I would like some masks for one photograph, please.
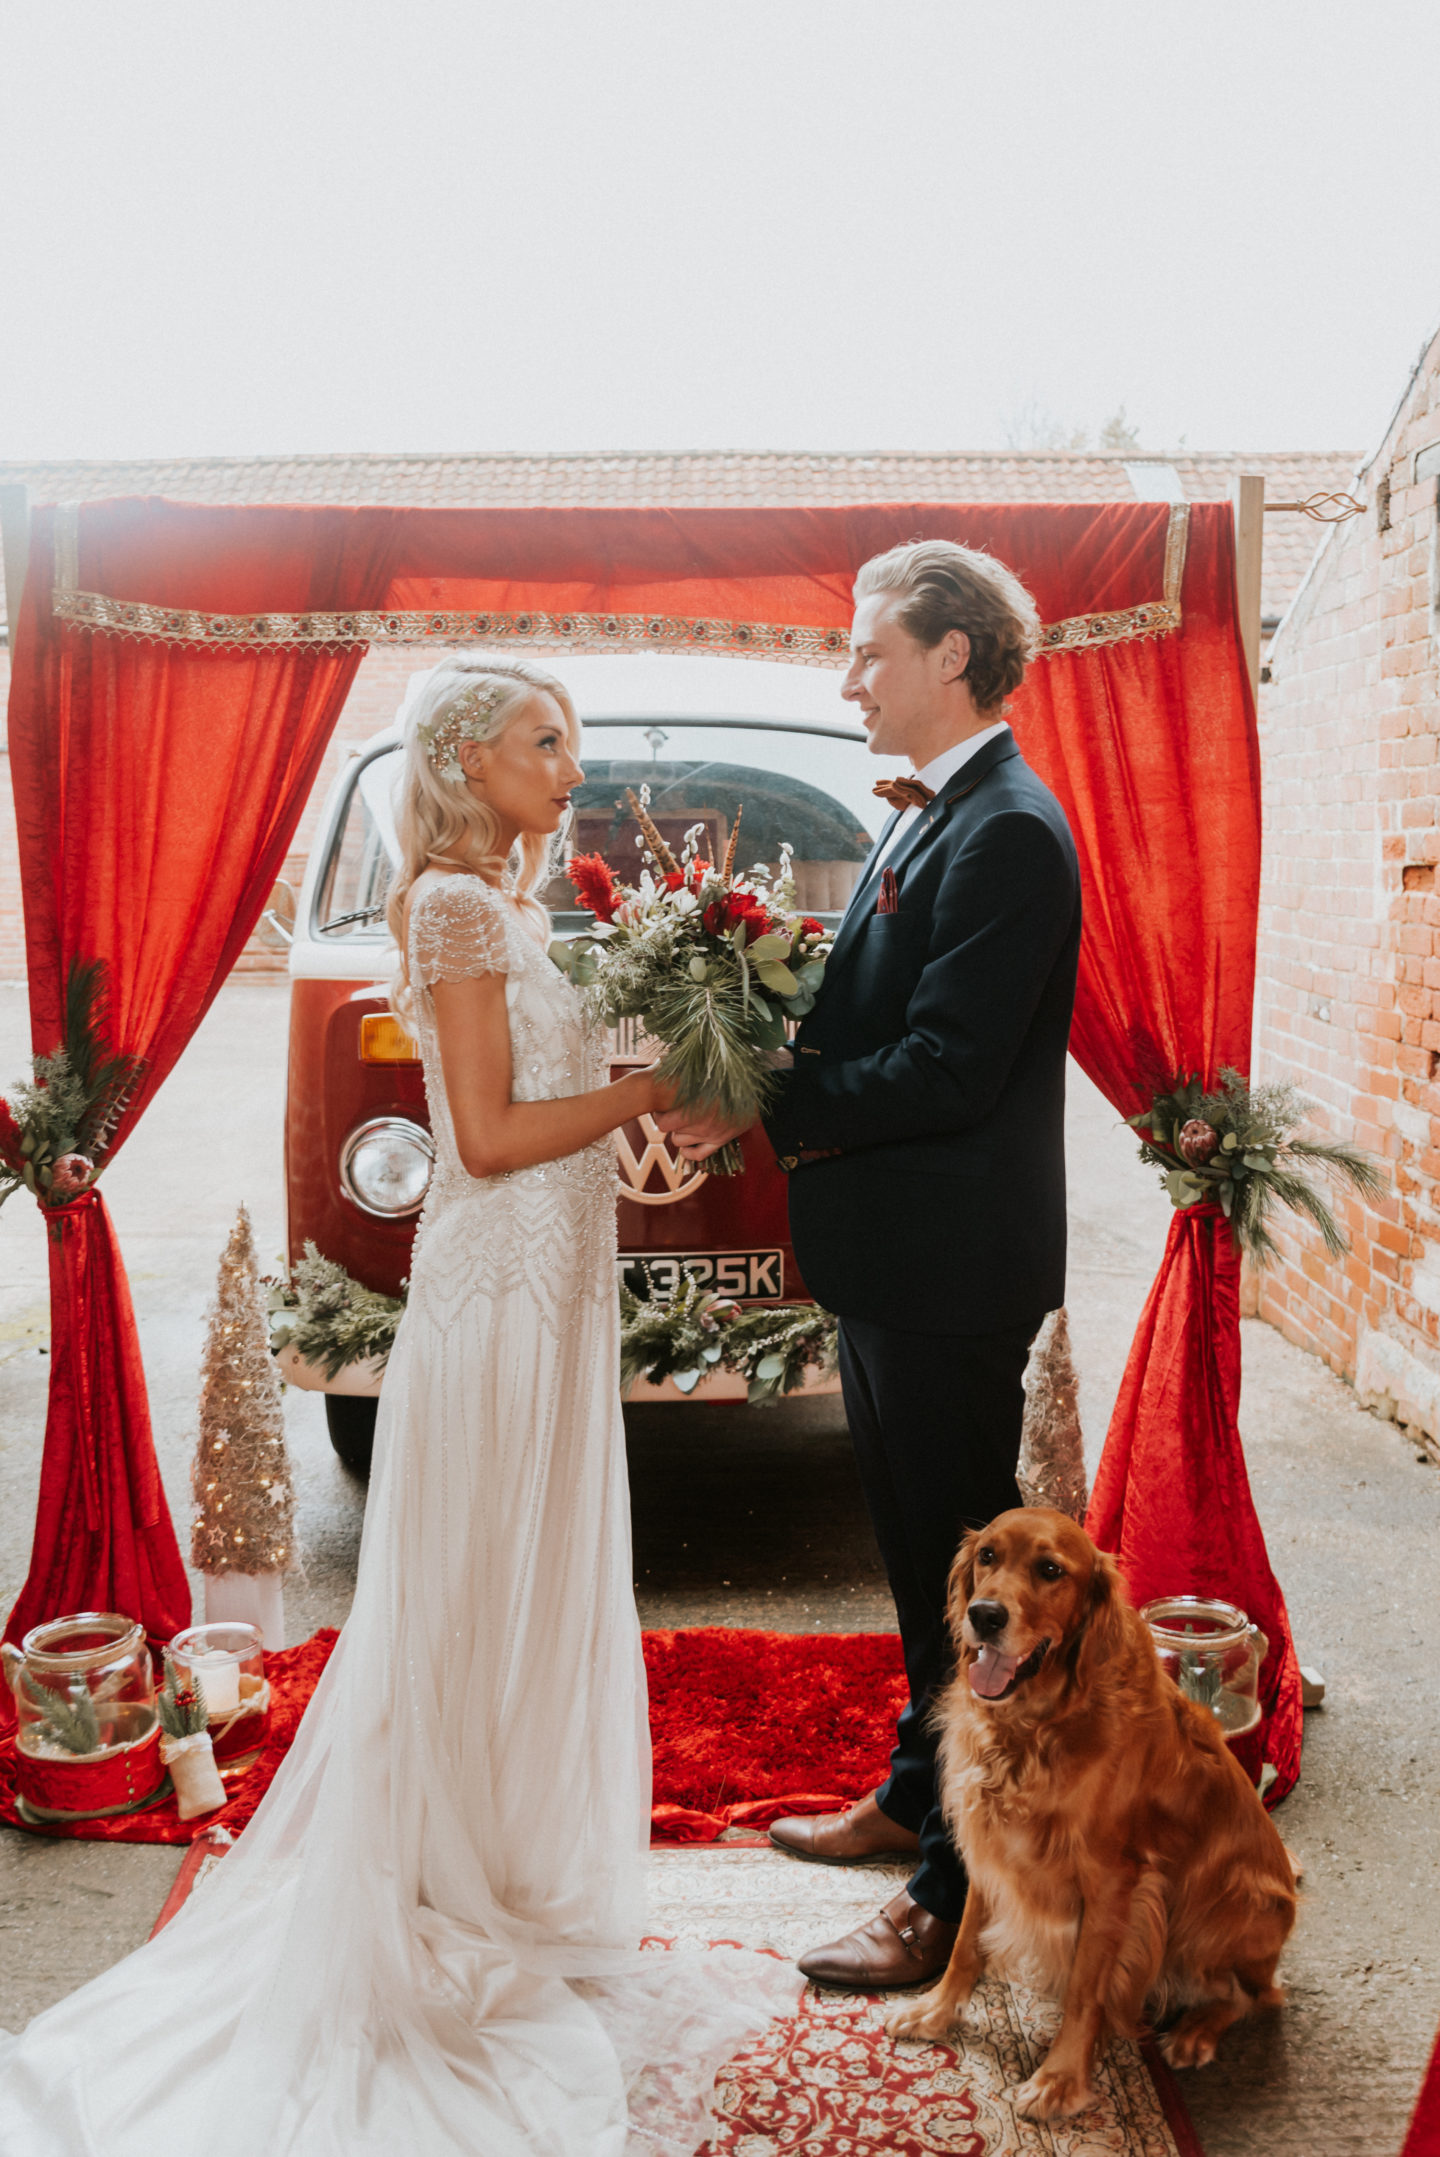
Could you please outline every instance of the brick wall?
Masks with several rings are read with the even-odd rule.
[[[1432,615],[1440,445],[1440,337],[1423,357],[1384,443],[1356,486],[1367,513],[1334,529],[1274,643],[1260,711],[1266,830],[1256,1014],[1256,1073],[1296,1081],[1318,1104],[1318,1122],[1380,1154],[1392,1179],[1392,1194],[1374,1205],[1348,1199],[1340,1209],[1353,1244],[1348,1258],[1329,1260],[1312,1231],[1283,1229],[1284,1260],[1261,1276],[1260,1313],[1356,1383],[1362,1399],[1433,1437],[1440,1435],[1440,759],[1440,712]]]

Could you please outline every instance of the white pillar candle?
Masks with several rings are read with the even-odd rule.
[[[203,1689],[208,1715],[212,1719],[234,1713],[240,1705],[240,1666],[238,1661],[222,1650],[198,1654],[191,1657],[191,1666]]]

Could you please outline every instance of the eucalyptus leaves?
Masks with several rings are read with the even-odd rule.
[[[1150,1109],[1126,1119],[1141,1137],[1141,1159],[1159,1166],[1172,1205],[1182,1209],[1206,1199],[1219,1204],[1241,1248],[1260,1265],[1279,1253],[1266,1218],[1276,1202],[1305,1215],[1318,1229],[1332,1257],[1348,1248],[1344,1232],[1308,1171],[1320,1168],[1369,1198],[1381,1195],[1386,1187],[1376,1162],[1348,1143],[1298,1137],[1307,1106],[1298,1089],[1282,1083],[1252,1087],[1233,1069],[1225,1068],[1217,1091],[1206,1092],[1195,1075],[1156,1097]]]

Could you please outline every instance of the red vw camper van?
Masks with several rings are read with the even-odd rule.
[[[325,805],[297,909],[290,952],[291,1012],[285,1142],[289,1252],[293,1263],[308,1241],[369,1287],[395,1294],[408,1273],[411,1244],[434,1164],[423,1082],[414,1044],[386,1011],[384,986],[395,957],[382,916],[395,849],[393,791],[399,767],[398,729],[392,725],[350,755]],[[576,790],[575,851],[602,853],[623,877],[636,874],[636,834],[625,805],[626,789],[649,783],[653,818],[673,845],[691,824],[705,823],[719,859],[743,803],[742,859],[775,863],[782,840],[793,846],[798,902],[805,911],[838,923],[875,829],[874,767],[863,735],[838,700],[836,676],[746,662],[606,659],[563,663],[585,721],[583,786]],[[617,1134],[618,1267],[640,1293],[671,1291],[683,1273],[742,1302],[810,1301],[788,1241],[785,1182],[761,1133],[746,1138],[747,1174],[716,1179],[680,1159],[647,1117]],[[367,1467],[376,1400],[347,1391],[345,1373],[325,1388],[331,1441],[349,1466]],[[730,704],[782,703],[782,709],[698,713],[679,704],[674,670],[727,670]],[[564,877],[545,894],[559,936],[588,922]],[[676,1400],[744,1397],[744,1384],[722,1372]],[[614,1039],[614,1069],[636,1057],[636,1044],[622,1028]]]

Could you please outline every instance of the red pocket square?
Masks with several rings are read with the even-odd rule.
[[[877,902],[875,910],[877,914],[896,914],[899,909],[899,898],[897,881],[893,869],[887,866],[882,872]]]

